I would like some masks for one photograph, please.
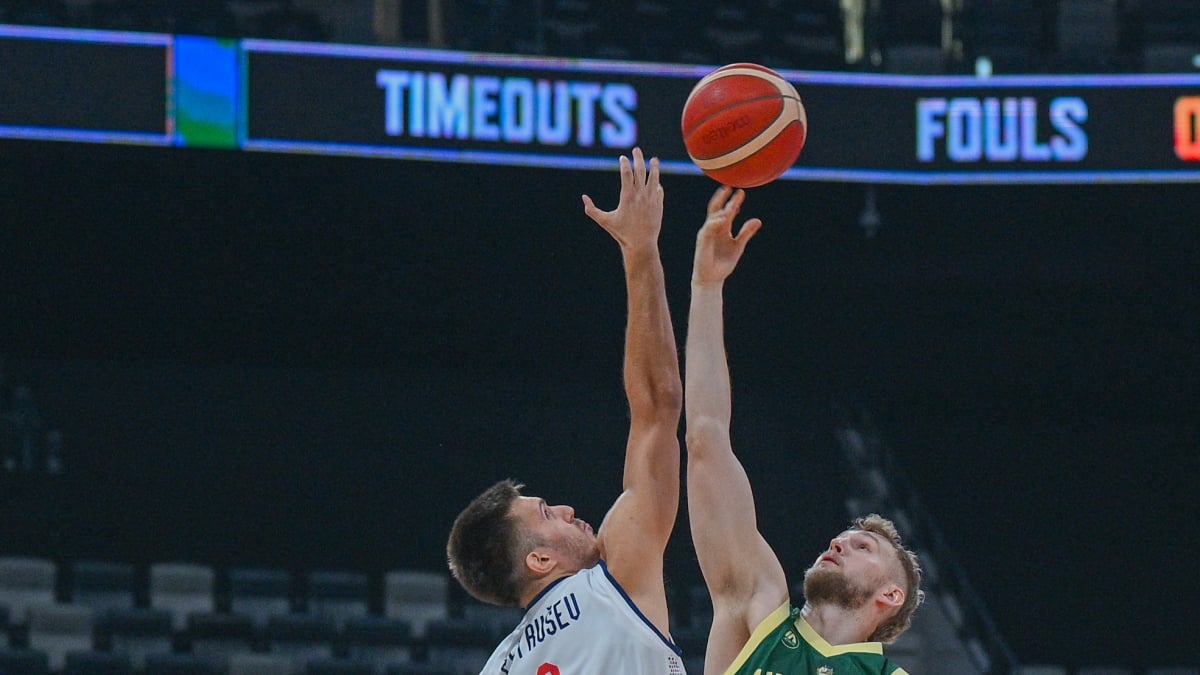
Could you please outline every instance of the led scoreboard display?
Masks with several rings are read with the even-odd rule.
[[[0,25],[0,136],[46,139],[61,139],[65,130],[73,140],[154,144],[168,144],[168,53],[171,37],[164,35],[33,28]]]
[[[665,172],[699,174],[686,155],[679,129],[681,108],[693,84],[715,67],[510,56],[435,50],[0,26],[0,136],[91,142],[118,142],[472,163],[607,169],[611,157],[637,144],[660,157]],[[1156,182],[1200,182],[1200,75],[973,76],[916,76],[781,70],[803,97],[811,132],[799,161],[783,179],[918,184]]]
[[[568,155],[608,157],[639,142],[649,123],[655,136],[665,135],[670,127],[659,129],[645,117],[638,95],[655,84],[655,77],[567,68],[529,59],[501,59],[493,56],[405,50],[403,62],[397,62],[394,50],[347,47],[321,47],[318,54],[281,52],[295,47],[262,41],[244,42],[248,77],[249,106],[246,133],[247,146],[304,149],[314,143],[326,152],[385,154],[438,149],[466,154],[537,153],[569,160]],[[304,100],[304,110],[296,110],[298,101]]]
[[[614,152],[639,144],[663,158],[665,171],[694,172],[679,132],[679,110],[694,83],[713,68],[567,60],[549,60],[433,51],[249,41],[245,45],[250,103],[247,148],[440,158],[468,161],[602,167]],[[1196,126],[1200,76],[932,77],[782,71],[801,93],[808,113],[810,134],[800,161],[784,178],[882,182],[937,183],[1200,180]]]

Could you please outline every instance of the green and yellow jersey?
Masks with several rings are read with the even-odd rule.
[[[800,609],[787,602],[762,621],[724,675],[907,675],[906,671],[884,658],[882,643],[877,642],[831,645],[814,630],[800,614]]]

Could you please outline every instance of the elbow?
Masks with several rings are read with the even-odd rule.
[[[682,413],[684,398],[684,390],[679,377],[663,379],[653,387],[651,393],[655,408],[660,410],[678,420]]]
[[[708,415],[689,415],[686,421],[685,441],[689,456],[695,456],[703,454],[712,448],[728,444],[729,436],[729,427],[727,421]]]
[[[635,389],[630,389],[629,394],[630,405],[634,412],[643,411],[647,418],[653,418],[669,421],[676,426],[682,414],[684,393],[681,380],[677,376],[657,378],[645,383],[646,386]]]

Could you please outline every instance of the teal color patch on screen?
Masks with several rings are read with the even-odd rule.
[[[176,36],[174,42],[174,111],[176,144],[195,147],[226,148],[237,148],[238,99],[240,91],[238,41],[233,39],[186,36]]]

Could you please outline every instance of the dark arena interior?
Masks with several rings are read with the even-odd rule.
[[[597,524],[619,490],[629,415],[621,383],[626,304],[619,247],[583,213],[580,195],[617,205],[616,158],[636,146],[663,158],[665,213],[660,245],[681,359],[695,237],[716,182],[690,167],[677,131],[682,92],[708,69],[734,61],[760,63],[790,74],[809,111],[809,145],[783,179],[749,190],[741,215],[765,222],[725,289],[734,443],[755,490],[759,526],[794,581],[852,516],[871,509],[892,517],[927,562],[927,605],[889,653],[912,674],[1197,675],[1200,613],[1200,2],[1151,0],[0,0],[0,673],[174,673],[204,647],[224,673],[475,673],[521,614],[487,607],[466,596],[446,571],[445,543],[453,517],[484,487],[510,477]],[[493,126],[502,137],[384,133],[383,88],[338,95],[353,62],[610,83],[624,76],[639,96],[595,136],[549,145],[521,135],[526,126]],[[666,558],[673,631],[693,675],[702,673],[709,607],[683,506]],[[193,49],[227,60],[239,77],[221,127],[191,97]],[[988,100],[1035,106],[1021,127],[973,116]],[[996,159],[994,134],[1020,129],[1021,150]],[[162,84],[148,106],[105,92]],[[923,128],[920,101],[946,100],[945,116]]]

